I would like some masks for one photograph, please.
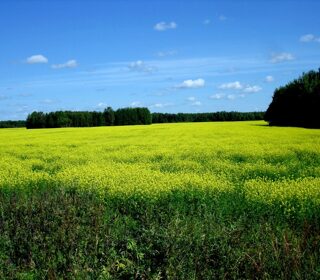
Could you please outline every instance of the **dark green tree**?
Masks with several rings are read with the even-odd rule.
[[[294,80],[286,85],[275,90],[272,101],[267,110],[265,116],[265,120],[269,122],[270,125],[289,126],[295,126],[320,128],[320,69],[317,71],[311,71]]]
[[[26,127],[29,128],[42,128],[46,127],[46,115],[42,112],[34,112],[30,114],[29,114],[26,121]]]
[[[104,110],[103,114],[104,120],[105,125],[110,126],[114,125],[115,123],[115,113],[113,109],[111,108],[113,107],[108,107]]]

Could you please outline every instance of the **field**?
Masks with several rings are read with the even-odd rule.
[[[86,128],[70,128],[31,130],[21,129],[0,129],[0,279],[254,279],[320,279],[320,130],[299,128],[269,127],[262,121],[251,122],[161,124],[161,125]]]

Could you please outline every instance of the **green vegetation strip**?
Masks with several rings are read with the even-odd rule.
[[[217,123],[169,124],[146,126],[28,130],[0,130],[0,279],[238,279],[319,279],[320,272],[320,131],[311,129],[267,127],[263,122],[237,122],[233,123]]]

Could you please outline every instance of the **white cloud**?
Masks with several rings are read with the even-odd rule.
[[[193,106],[200,106],[203,104],[199,101],[198,101],[196,97],[190,96],[192,97],[188,97],[187,100],[191,102],[190,105]]]
[[[165,107],[165,104],[159,103],[157,103],[150,106],[151,107],[157,108],[161,108]]]
[[[274,81],[274,77],[270,75],[269,75],[265,77],[265,81],[269,83],[273,82]]]
[[[193,106],[200,106],[203,104],[199,101],[194,101],[194,102],[190,104]]]
[[[133,107],[139,107],[143,106],[141,102],[139,101],[135,101],[131,103],[130,106]]]
[[[172,103],[155,103],[155,104],[148,106],[151,108],[162,108],[166,107],[171,106],[174,104]]]
[[[316,38],[316,36],[312,34],[307,34],[300,37],[300,39],[301,42],[310,42],[315,40]]]
[[[249,85],[245,87],[243,91],[247,93],[256,93],[262,90],[262,89],[261,87],[256,85],[252,86]]]
[[[40,54],[38,55],[33,55],[29,57],[26,59],[26,63],[31,64],[46,63],[48,63],[48,59],[44,56]]]
[[[190,101],[195,101],[197,99],[194,97],[188,97],[187,100]]]
[[[234,89],[239,90],[243,88],[244,86],[238,81],[234,81],[236,82],[225,83],[220,85],[219,88],[222,89]]]
[[[211,20],[209,19],[205,19],[203,22],[204,25],[207,25],[211,23]]]
[[[272,63],[277,63],[281,62],[290,61],[295,59],[293,55],[289,53],[285,53],[285,52],[283,53],[272,53],[270,61]]]
[[[45,99],[39,102],[42,104],[44,104],[48,105],[53,104],[58,102],[55,100],[49,99]]]
[[[312,42],[320,42],[320,37],[318,37],[313,34],[307,34],[300,37],[300,42],[305,42],[303,43]]]
[[[218,88],[220,89],[237,90],[242,90],[243,92],[250,93],[255,93],[261,91],[262,89],[260,86],[254,85],[253,86],[249,85],[245,85],[238,81],[233,82],[221,84]],[[213,99],[220,99],[218,98],[214,98],[214,94],[213,96]],[[222,96],[220,95],[216,95],[221,98]]]
[[[205,83],[205,80],[200,78],[199,79],[191,80],[191,79],[183,81],[182,83],[176,86],[176,88],[182,89],[195,88],[199,88],[204,87]]]
[[[54,69],[70,68],[74,68],[78,66],[78,64],[76,60],[70,60],[65,63],[61,64],[55,64],[50,67]]]
[[[233,100],[237,98],[237,96],[243,98],[245,97],[245,94],[235,95],[237,94],[229,94],[227,95],[223,93],[219,93],[215,94],[209,97],[212,99],[219,100],[225,99],[225,98],[229,100]]]
[[[108,104],[103,102],[101,102],[97,104],[98,109],[99,108],[103,108],[108,107]]]
[[[154,26],[154,28],[155,30],[160,31],[164,31],[170,29],[175,29],[177,28],[177,24],[174,22],[167,23],[165,22],[160,22],[158,23]]]
[[[219,18],[220,21],[224,21],[227,20],[227,17],[223,15],[220,15]]]
[[[225,96],[225,94],[223,93],[216,93],[218,94],[211,95],[210,98],[213,99],[220,100],[218,99],[223,99]]]
[[[178,51],[172,50],[168,51],[161,51],[157,53],[157,56],[162,57],[172,56],[178,53],[176,52]]]
[[[155,71],[155,68],[144,63],[143,61],[139,60],[138,61],[132,62],[128,65],[128,67],[130,70],[140,72],[151,73]]]
[[[236,97],[237,96],[233,94],[229,94],[228,96],[227,94],[227,99],[232,100],[234,100]]]

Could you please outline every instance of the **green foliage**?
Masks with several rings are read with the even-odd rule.
[[[26,124],[27,128],[49,128],[72,127],[110,126],[117,125],[142,125],[154,123],[168,123],[191,122],[233,121],[263,120],[264,112],[230,112],[200,113],[180,113],[176,114],[162,113],[153,113],[151,114],[148,108],[121,108],[115,111],[110,106],[102,112],[89,112],[63,111],[51,112],[46,114],[41,112],[34,112],[27,117]]]
[[[284,86],[279,88],[274,92],[273,99],[266,112],[265,119],[270,125],[291,126],[311,127],[316,128],[320,128],[320,68],[318,72],[312,71],[305,73],[300,77]]]
[[[0,121],[0,128],[14,128],[25,127],[26,125],[26,121],[22,120],[14,121],[10,121],[11,120],[7,121]]]
[[[105,121],[105,125],[110,126],[114,125],[115,121],[115,114],[112,108],[110,107],[109,107],[105,109],[103,115]]]
[[[89,127],[96,126],[129,125],[140,125],[151,124],[152,119],[150,111],[146,108],[127,108],[119,109],[115,112],[111,107],[107,107],[104,112],[100,112],[92,111],[94,112],[82,111],[79,112],[75,111],[60,111],[47,113],[39,112],[34,112],[27,116],[26,125],[27,129],[34,128],[50,128],[73,127]]]
[[[180,113],[176,114],[164,113],[152,113],[152,123],[169,123],[190,122],[202,122],[225,121],[240,121],[259,120],[263,120],[264,116],[264,112],[230,112],[220,111],[222,112],[206,113]]]
[[[132,125],[151,124],[152,120],[151,114],[148,108],[119,108],[115,113],[115,125]]]
[[[320,275],[320,136],[320,131],[312,129],[268,127],[263,121],[249,122],[160,124],[151,126],[135,126],[30,130],[20,129],[0,130],[0,279],[319,279]]]

